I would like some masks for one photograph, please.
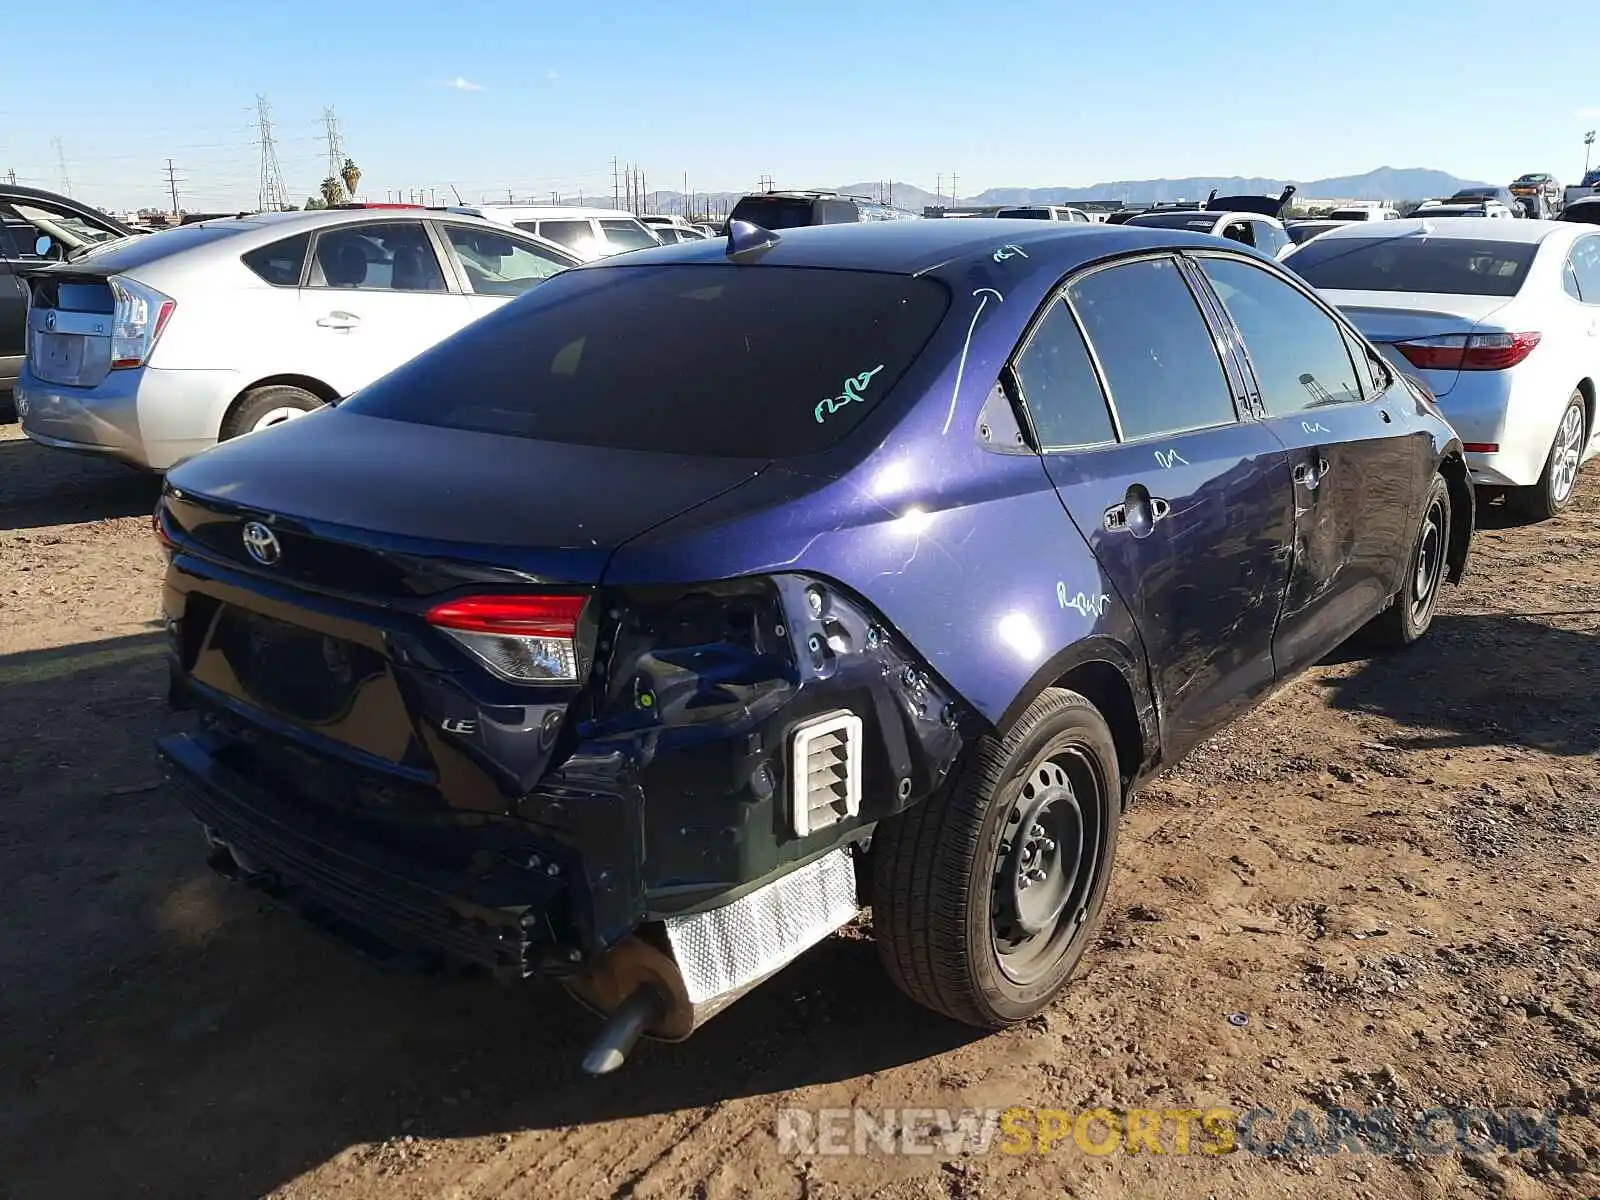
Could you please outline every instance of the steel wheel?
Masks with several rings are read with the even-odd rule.
[[[1435,495],[1431,499],[1424,517],[1419,540],[1409,599],[1413,624],[1421,628],[1426,625],[1437,597],[1439,584],[1444,572],[1449,524],[1445,498]]]
[[[1098,860],[1101,791],[1096,772],[1081,748],[1069,747],[1036,764],[1019,786],[994,856],[991,940],[1001,971],[1016,984],[1031,984],[1059,959],[1063,943],[1073,937],[1086,919],[1088,894]]]

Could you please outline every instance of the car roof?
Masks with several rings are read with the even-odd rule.
[[[1475,217],[1443,216],[1430,216],[1385,221],[1380,224],[1367,222],[1344,224],[1327,232],[1322,237],[1328,239],[1356,238],[1379,239],[1409,236],[1427,236],[1440,239],[1450,238],[1521,243],[1538,243],[1560,232],[1560,225],[1554,222],[1533,220],[1487,220]]]
[[[1144,228],[1087,222],[1040,222],[1036,220],[975,217],[957,221],[927,220],[852,223],[803,227],[779,231],[779,240],[763,253],[753,254],[746,263],[787,267],[814,267],[917,275],[957,263],[980,265],[1005,247],[1020,247],[1026,255],[1046,257],[1063,271],[1090,261],[1119,254],[1164,248],[1215,248],[1219,241],[1211,235],[1182,230]],[[721,237],[637,251],[587,264],[582,270],[607,270],[647,264],[727,262],[728,237]]]
[[[525,219],[544,220],[595,218],[638,220],[635,214],[626,210],[586,206],[485,203],[478,205],[460,205],[447,207],[446,212],[464,215],[490,215],[506,219],[520,217]]]

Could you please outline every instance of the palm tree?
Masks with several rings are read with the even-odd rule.
[[[362,172],[352,158],[346,157],[340,172],[340,177],[348,194],[353,198],[356,194]]]
[[[345,198],[344,188],[341,180],[336,176],[330,176],[321,181],[320,190],[326,207],[332,207],[343,202]]]

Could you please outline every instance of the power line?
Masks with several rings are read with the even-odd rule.
[[[169,156],[167,160],[166,174],[172,206],[171,210],[174,215],[178,215],[181,211],[179,203],[177,183],[186,181],[176,176],[173,161]]]
[[[258,94],[256,100],[260,153],[257,206],[259,211],[282,211],[288,207],[288,201],[270,117],[271,107],[266,97]]]

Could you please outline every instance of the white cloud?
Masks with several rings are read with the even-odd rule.
[[[1578,119],[1587,120],[1600,118],[1600,107],[1584,107],[1576,110],[1575,115]]]
[[[554,82],[560,80],[562,77],[560,73],[553,70],[545,72],[544,79],[548,82]]]
[[[476,92],[484,90],[483,85],[472,82],[458,75],[456,78],[447,82],[445,86],[457,90],[467,92]]]

